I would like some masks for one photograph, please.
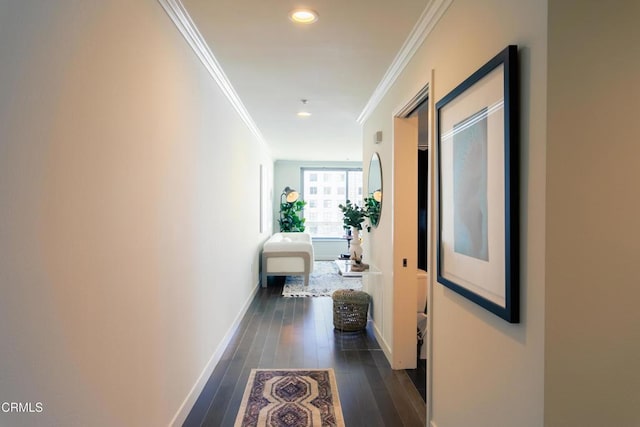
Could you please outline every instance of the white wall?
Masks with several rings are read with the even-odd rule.
[[[455,0],[394,85],[363,126],[364,158],[369,158],[373,150],[381,152],[385,189],[393,188],[388,183],[391,176],[399,176],[405,172],[401,167],[394,168],[392,141],[374,147],[370,141],[374,132],[380,130],[386,135],[392,135],[393,113],[406,104],[425,84],[429,82],[431,102],[436,102],[506,46],[512,44],[520,45],[521,83],[522,94],[521,111],[521,177],[521,294],[521,324],[510,324],[435,282],[435,265],[429,265],[431,282],[433,286],[430,310],[432,388],[429,392],[432,404],[431,419],[437,427],[481,426],[540,426],[543,422],[544,338],[544,277],[546,90],[546,3],[535,0]],[[395,205],[384,203],[380,227],[370,237],[373,261],[382,271],[385,290],[393,287],[395,253],[392,248],[394,239],[392,212],[403,209],[402,201],[385,190],[385,201],[393,200]],[[415,258],[416,254],[409,254],[410,266]],[[407,309],[415,310],[413,302]]]
[[[609,2],[552,0],[549,4],[549,74],[548,79],[547,228],[545,426],[640,426],[640,334],[638,260],[640,252],[640,194],[638,190],[640,147],[640,84],[640,57],[637,44],[640,39],[640,3],[628,1]]]
[[[274,180],[273,217],[273,230],[279,231],[278,219],[279,217],[280,196],[284,188],[288,186],[302,192],[302,177],[301,172],[302,168],[362,168],[362,162],[315,161],[276,160],[274,167]],[[314,256],[316,260],[334,260],[338,258],[340,254],[347,252],[347,244],[345,240],[339,239],[324,239],[322,240],[314,239],[313,243],[314,249]]]
[[[33,425],[152,426],[169,424],[212,357],[224,346],[224,339],[258,284],[258,248],[272,229],[259,233],[259,164],[272,168],[268,154],[244,125],[158,3],[119,1],[59,1],[54,2],[0,1],[0,279],[0,402],[43,402],[42,414],[0,414],[0,425]]]

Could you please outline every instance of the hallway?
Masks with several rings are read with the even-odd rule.
[[[240,326],[185,422],[184,426],[233,426],[251,368],[334,368],[346,427],[367,426],[425,426],[426,418],[424,402],[404,371],[392,371],[370,328],[361,333],[341,333],[334,330],[332,316],[332,300],[326,297],[312,298],[281,298],[282,284],[273,280],[266,289],[260,288]]]

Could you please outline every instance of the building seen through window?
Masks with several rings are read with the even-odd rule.
[[[338,206],[345,203],[348,199],[362,207],[363,203],[363,178],[361,169],[305,169],[302,174],[303,186],[302,196],[307,203],[304,209],[306,231],[314,237],[341,238],[344,234],[342,212]]]

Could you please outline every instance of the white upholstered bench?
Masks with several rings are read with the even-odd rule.
[[[309,281],[309,276],[313,269],[314,255],[311,237],[308,233],[294,232],[283,232],[272,235],[263,245],[262,260],[262,275],[261,279],[262,287],[267,287],[267,276],[272,275],[282,276],[291,275],[300,275],[304,276],[304,285],[308,285]]]

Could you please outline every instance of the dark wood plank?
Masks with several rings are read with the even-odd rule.
[[[285,298],[281,296],[283,282],[279,280],[270,280],[269,286],[259,290],[248,311],[184,424],[186,426],[233,426],[251,369],[262,368],[334,368],[341,403],[346,425],[350,427],[367,426],[424,426],[426,422],[424,403],[414,385],[404,371],[392,371],[369,325],[365,331],[350,333],[343,333],[333,328],[333,306],[331,298],[324,297],[310,298]]]

